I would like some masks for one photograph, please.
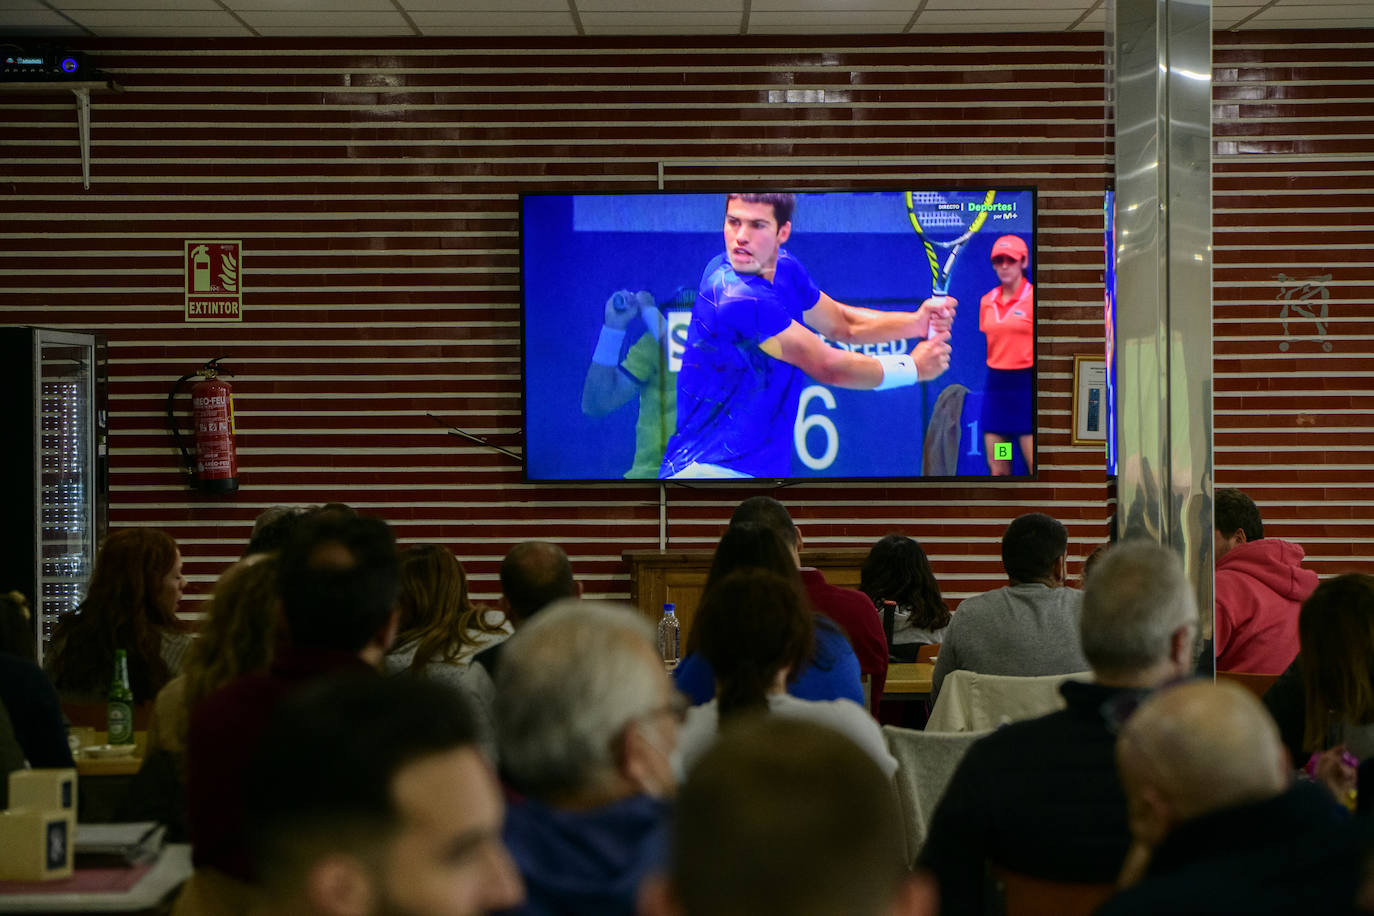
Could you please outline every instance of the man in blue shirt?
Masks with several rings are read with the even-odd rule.
[[[938,377],[949,365],[948,331],[956,303],[954,299],[926,300],[916,312],[889,312],[843,305],[821,291],[798,260],[781,247],[790,235],[795,195],[782,193],[728,194],[724,226],[725,251],[707,265],[700,282],[678,380],[677,431],[668,444],[659,477],[790,477],[793,426],[806,375],[822,384],[846,388],[884,390]],[[900,338],[922,339],[910,354],[870,356],[829,346],[821,336],[843,343],[877,343]]]

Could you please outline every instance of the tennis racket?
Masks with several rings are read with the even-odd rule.
[[[906,191],[905,198],[909,220],[923,246],[932,275],[932,295],[941,306],[948,293],[951,273],[959,253],[968,241],[985,224],[996,194],[995,189],[984,192],[963,192]]]

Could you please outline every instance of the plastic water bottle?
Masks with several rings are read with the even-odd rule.
[[[675,605],[667,602],[664,606],[664,612],[657,629],[657,636],[660,653],[666,667],[670,670],[676,667],[680,657],[680,625],[675,613]]]

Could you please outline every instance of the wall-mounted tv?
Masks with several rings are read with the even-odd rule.
[[[528,481],[566,482],[629,479],[1025,479],[1034,475],[1036,412],[1035,232],[1036,198],[1034,188],[965,186],[866,191],[785,191],[526,194],[521,198],[524,473]]]

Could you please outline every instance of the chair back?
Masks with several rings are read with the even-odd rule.
[[[1280,675],[1263,674],[1234,671],[1218,671],[1216,675],[1217,679],[1231,681],[1251,691],[1257,696],[1262,698]]]
[[[993,882],[1005,901],[1004,916],[1089,916],[1118,889],[1112,883],[1093,884],[1054,881],[1009,871],[993,864],[990,869]]]
[[[917,651],[916,662],[934,662],[938,654],[941,644],[938,643],[922,644]]]
[[[941,683],[940,691],[926,726],[926,731],[959,732],[992,729],[1006,723],[1036,717],[1064,708],[1065,702],[1058,689],[1065,680],[1092,680],[1091,672],[1085,672],[1025,677],[981,674],[966,670],[957,670],[948,674]]]
[[[930,820],[956,768],[969,747],[988,732],[934,733],[887,725],[882,728],[889,751],[898,762],[898,769],[894,775],[902,816],[908,863],[913,865],[925,841]]]

